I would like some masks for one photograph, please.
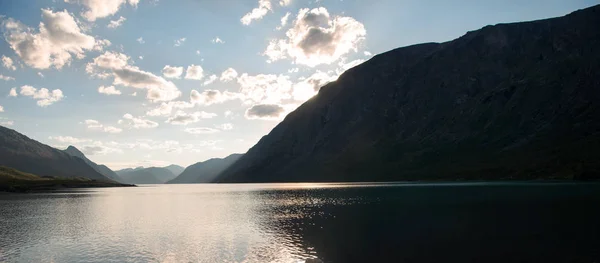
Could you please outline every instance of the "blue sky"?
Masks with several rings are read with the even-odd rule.
[[[599,3],[591,0],[470,1],[422,0],[310,0],[247,0],[243,1],[183,0],[174,1],[160,0],[2,0],[0,6],[2,39],[0,43],[0,123],[44,143],[60,148],[74,144],[95,161],[116,169],[127,167],[175,164],[186,166],[206,159],[244,152],[272,129],[289,112],[316,93],[324,83],[334,80],[346,69],[367,60],[375,54],[415,43],[448,41],[489,24],[532,20],[558,16]]]

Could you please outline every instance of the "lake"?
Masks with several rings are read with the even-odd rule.
[[[325,262],[600,262],[600,183],[446,183],[420,184],[257,184],[235,185],[163,185],[126,188],[85,189],[46,193],[20,194],[0,194],[0,262],[303,262],[307,259],[318,258]]]

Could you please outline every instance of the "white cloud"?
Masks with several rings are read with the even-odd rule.
[[[196,128],[186,128],[184,131],[191,134],[207,134],[219,132],[219,130],[211,128],[203,127],[198,127]]]
[[[112,126],[107,126],[103,128],[104,132],[111,133],[118,133],[122,132],[122,129]]]
[[[9,94],[8,96],[11,97],[15,97],[19,96],[17,94],[16,87],[15,89],[14,87],[10,89]]]
[[[142,56],[138,56],[139,59],[142,60],[145,58]]]
[[[350,17],[339,16],[331,17],[326,8],[321,7],[310,10],[306,8],[300,10],[291,28],[286,33],[286,38],[282,39],[272,40],[268,46],[264,54],[269,57],[269,62],[287,58],[293,59],[297,64],[301,64],[313,67],[320,64],[329,64],[338,60],[339,58],[353,50],[356,52],[360,43],[365,39],[366,31],[363,24]]]
[[[181,38],[174,41],[174,46],[177,47],[181,46],[186,40],[185,36],[184,38]]]
[[[39,77],[44,78],[45,77],[41,72],[37,72],[37,74]]]
[[[233,114],[235,114],[230,110],[228,110],[224,112],[224,116],[227,118],[231,118],[229,117],[233,118]]]
[[[106,86],[101,86],[98,88],[98,92],[102,94],[111,95],[120,95],[121,93],[122,92],[118,90],[113,86],[104,87]]]
[[[183,67],[173,67],[169,65],[166,65],[163,69],[162,71],[163,75],[164,76],[168,78],[180,78],[183,72]]]
[[[3,80],[8,81],[15,80],[15,78],[13,77],[7,76],[3,76],[5,75],[0,74],[0,79]]]
[[[0,112],[4,112],[4,110],[3,106],[0,105]]]
[[[20,94],[24,96],[29,96],[38,101],[37,102],[38,106],[45,107],[50,105],[61,100],[64,96],[60,89],[56,89],[51,91],[45,88],[42,88],[38,90],[31,86],[25,85],[21,87]]]
[[[56,141],[63,143],[72,144],[76,144],[86,142],[92,141],[88,139],[82,139],[69,136],[49,136],[48,139]]]
[[[13,60],[9,57],[3,55],[2,58],[2,62],[4,67],[10,70],[16,70],[16,66],[15,68]]]
[[[280,30],[286,26],[288,22],[289,18],[291,14],[291,12],[287,12],[281,19],[280,26],[275,29]]]
[[[116,20],[111,20],[107,26],[109,28],[113,28],[113,29],[121,26],[126,20],[126,18],[122,16],[120,16],[120,18]]]
[[[96,41],[92,50],[100,52],[106,47],[111,46],[112,43],[108,40],[106,39],[102,39],[100,40],[96,40]]]
[[[6,126],[10,126],[14,125],[14,121],[10,120],[8,121],[0,121],[0,125]]]
[[[304,101],[316,95],[321,87],[328,83],[336,80],[338,76],[333,76],[321,71],[317,71],[316,73],[307,78],[302,80],[294,85],[293,91],[293,95],[294,99],[300,101]]]
[[[135,66],[128,65],[129,57],[125,54],[107,51],[103,54],[93,59],[94,60],[86,65],[86,70],[90,75],[102,78],[114,77],[113,85],[118,85],[147,90],[147,94],[146,98],[153,102],[162,101],[169,101],[178,97],[182,94],[173,83],[151,73],[142,70]]]
[[[222,72],[222,73],[220,77],[220,81],[225,82],[227,82],[235,79],[238,75],[237,71],[236,70],[232,68],[229,68]]]
[[[292,1],[293,0],[280,0],[279,3],[281,6],[285,6],[289,5]]]
[[[192,123],[198,122],[202,119],[208,119],[217,116],[217,115],[218,114],[201,111],[188,114],[180,110],[176,112],[173,116],[169,117],[167,121],[165,122],[170,123],[176,125],[186,125]]]
[[[220,44],[226,43],[224,41],[217,36],[217,37],[211,40],[213,42],[211,43]]]
[[[283,75],[261,74],[253,76],[244,73],[236,80],[240,86],[240,92],[246,101],[264,104],[267,103],[278,103],[283,100],[291,98],[292,86],[293,85],[288,76]]]
[[[98,18],[108,17],[117,13],[121,6],[128,2],[131,6],[136,7],[140,0],[65,0],[65,2],[70,3],[76,3],[82,5],[88,9],[80,15],[85,18],[89,21],[94,21]]]
[[[241,94],[227,91],[222,92],[218,90],[205,90],[201,93],[193,89],[190,96],[191,102],[196,104],[205,105],[217,104],[225,102],[231,100],[241,99],[242,98]]]
[[[243,16],[240,20],[244,25],[248,25],[254,20],[259,20],[263,18],[268,12],[268,11],[272,11],[271,3],[270,0],[259,0],[259,3],[258,1],[259,6]]]
[[[133,96],[135,96],[133,97],[137,96],[137,92],[134,92],[130,95]]]
[[[368,51],[364,51],[363,54],[366,56],[372,56],[372,53]]]
[[[348,62],[344,61],[346,60],[344,59],[337,64],[341,67],[337,70],[338,72],[339,75],[347,70],[365,62],[365,60],[363,59],[358,59]]]
[[[299,68],[292,68],[288,70],[288,73],[295,73],[299,72]]]
[[[137,39],[135,40],[141,44],[144,44],[145,42],[143,38],[144,37],[140,37]]]
[[[225,124],[217,125],[216,126],[216,127],[222,130],[232,130],[233,128],[233,124],[231,123],[223,123]]]
[[[146,115],[151,116],[166,116],[170,115],[174,108],[175,109],[194,108],[194,103],[187,102],[183,101],[172,101],[164,103],[166,102],[161,103],[158,107],[146,112]]]
[[[158,123],[145,119],[133,117],[131,114],[128,113],[123,116],[123,119],[118,120],[118,123],[125,126],[129,128],[141,129],[142,128],[154,128],[158,127]]]
[[[186,71],[185,79],[201,80],[203,77],[203,69],[201,66],[192,64],[193,65],[188,66],[188,67]]]
[[[276,104],[258,104],[251,107],[251,108],[247,109],[245,115],[247,119],[257,119],[276,120],[280,119],[285,115],[286,111],[284,107],[280,105]]]
[[[196,50],[196,54],[199,55],[200,55],[200,50]]]
[[[212,83],[218,78],[217,76],[213,74],[214,75],[211,75],[207,78],[203,84],[204,86],[208,85]]]
[[[85,51],[89,50],[93,50],[96,45],[96,40],[92,36],[84,34],[73,17],[66,10],[54,12],[49,9],[42,9],[42,21],[39,25],[39,33],[36,33],[34,29],[30,28],[11,18],[3,21],[2,25],[5,30],[4,37],[8,44],[25,63],[31,67],[39,69],[46,69],[51,67],[60,68],[70,63],[73,55],[79,59],[83,59]]]
[[[87,127],[89,129],[99,129],[103,128],[103,126],[99,121],[91,119],[88,119],[84,121],[84,123]]]

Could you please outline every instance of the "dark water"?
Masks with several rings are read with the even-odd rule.
[[[310,258],[318,258],[326,262],[600,262],[600,184],[475,183],[471,184],[401,184],[377,185],[301,184],[213,185],[171,185],[130,188],[118,188],[22,195],[0,194],[0,262],[302,262]]]

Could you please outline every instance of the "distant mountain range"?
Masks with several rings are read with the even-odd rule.
[[[487,26],[449,42],[420,44],[397,49],[379,55],[343,73],[337,80],[322,87],[317,95],[289,114],[286,118],[236,162],[219,175],[217,182],[375,181],[422,180],[474,180],[560,178],[600,178],[600,27],[600,6],[594,6],[563,17],[536,21]]]
[[[215,180],[215,179],[220,173],[231,165],[240,158],[243,154],[233,154],[223,158],[214,158],[203,162],[199,162],[195,164],[189,166],[178,176],[172,180],[166,183],[173,184],[180,184],[203,183],[209,183]]]
[[[171,165],[166,167],[152,167],[146,168],[140,167],[133,169],[125,169],[117,171],[118,175],[122,178],[123,182],[127,183],[136,184],[162,184],[167,182],[173,179],[179,175],[184,169],[183,167],[176,165]]]
[[[110,178],[100,173],[87,164],[85,160],[71,155],[64,151],[59,150],[31,139],[26,136],[6,127],[0,126],[0,165],[13,168],[26,173],[31,173],[40,176],[46,176],[72,178],[82,177],[97,180],[112,181]]]

